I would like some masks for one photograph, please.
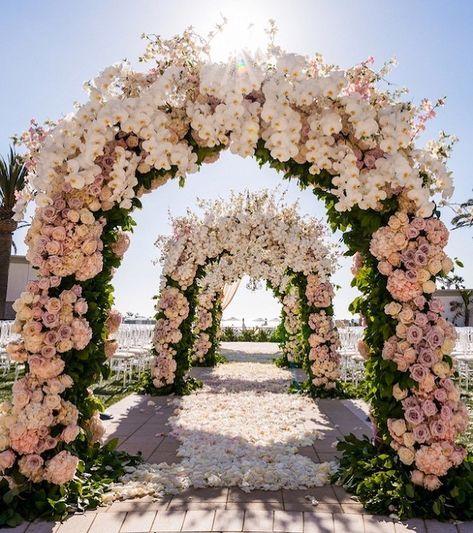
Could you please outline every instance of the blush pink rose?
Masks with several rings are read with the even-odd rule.
[[[79,459],[71,454],[67,451],[63,450],[56,455],[51,459],[47,461],[44,472],[44,479],[49,482],[58,485],[62,485],[72,480],[75,474],[79,461]]]
[[[11,468],[14,464],[16,459],[16,457],[15,453],[11,450],[6,450],[2,452],[0,452],[0,473],[4,473],[7,469]]]
[[[69,443],[73,442],[77,437],[80,431],[80,429],[78,425],[67,425],[62,432],[61,437],[64,442]]]

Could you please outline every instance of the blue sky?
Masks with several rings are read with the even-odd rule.
[[[424,138],[435,137],[440,129],[458,135],[460,142],[455,149],[450,166],[455,175],[456,191],[454,199],[460,202],[470,196],[473,185],[470,162],[473,143],[471,88],[473,84],[473,65],[470,52],[473,23],[473,3],[465,1],[440,2],[436,0],[398,1],[346,0],[319,1],[245,0],[233,1],[87,0],[65,2],[56,0],[4,0],[0,22],[0,73],[0,152],[5,153],[11,135],[26,128],[31,117],[41,120],[55,118],[70,111],[74,101],[83,101],[82,83],[106,66],[125,58],[134,63],[144,48],[139,34],[146,32],[172,36],[191,24],[201,33],[206,34],[223,14],[229,18],[228,29],[214,42],[214,56],[220,60],[232,49],[264,43],[263,28],[269,18],[274,18],[279,27],[278,42],[289,51],[310,54],[321,52],[329,62],[348,67],[373,54],[378,64],[393,56],[398,57],[399,65],[389,79],[399,87],[408,86],[412,100],[447,96],[447,104],[431,124]],[[159,285],[159,268],[151,263],[158,256],[153,244],[157,235],[169,232],[168,211],[177,216],[195,204],[196,197],[212,198],[227,195],[230,190],[272,188],[280,184],[286,189],[290,200],[300,199],[301,211],[323,218],[324,210],[309,191],[299,191],[295,183],[285,183],[271,170],[258,168],[254,161],[225,154],[219,162],[190,177],[184,190],[171,183],[144,199],[144,210],[136,214],[138,225],[129,251],[116,277],[116,299],[119,310],[152,314],[152,295]],[[279,308],[270,295],[263,291],[251,292],[241,288],[228,310],[227,316],[252,318],[277,316]],[[463,258],[466,266],[463,274],[469,285],[473,286],[473,242],[471,229],[453,232],[449,248],[450,255]],[[354,294],[349,285],[349,262],[343,260],[335,281],[342,286],[337,296],[337,317],[349,317],[347,306]],[[19,231],[16,237],[20,252],[24,252],[23,235]],[[446,211],[444,220],[449,221],[451,215]]]

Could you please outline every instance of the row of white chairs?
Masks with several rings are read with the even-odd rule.
[[[111,370],[118,378],[123,380],[123,387],[134,380],[135,376],[139,376],[147,370],[150,366],[153,358],[152,353],[152,341],[154,328],[154,324],[133,324],[123,323],[117,332],[112,336],[117,340],[119,348],[109,362]]]
[[[154,324],[137,324],[123,323],[114,337],[118,342],[119,347],[109,363],[112,372],[122,379],[124,385],[133,380],[135,375],[143,373],[150,365],[152,361],[152,341],[154,328]],[[357,384],[364,378],[364,362],[358,351],[358,343],[363,337],[363,327],[344,327],[338,329],[341,343],[341,376],[344,381],[351,381]],[[459,380],[462,387],[468,390],[473,380],[473,327],[457,328],[457,341],[454,354],[459,374]],[[5,348],[8,343],[16,337],[12,330],[13,321],[0,321],[0,374],[4,375],[15,369],[15,381],[22,372],[24,365],[15,363],[11,361]]]

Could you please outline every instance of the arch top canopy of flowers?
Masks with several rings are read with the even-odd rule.
[[[158,36],[146,36],[149,46],[141,59],[157,63],[147,72],[134,71],[126,62],[111,66],[86,85],[89,101],[47,131],[36,124],[20,138],[30,149],[27,158],[31,169],[30,182],[40,206],[51,204],[53,197],[66,186],[92,197],[101,178],[102,196],[86,203],[92,211],[107,210],[117,204],[126,209],[131,208],[132,199],[153,186],[138,182],[134,173],[145,174],[154,169],[167,177],[183,177],[198,170],[201,162],[212,162],[223,147],[244,157],[258,155],[259,140],[263,141],[272,158],[283,163],[291,159],[301,164],[309,163],[309,173],[315,176],[326,170],[332,177],[328,191],[334,195],[336,209],[343,212],[354,208],[382,210],[384,201],[401,191],[403,196],[414,204],[418,215],[429,216],[433,211],[432,194],[441,193],[445,199],[452,193],[451,177],[444,164],[450,146],[444,136],[442,144],[430,142],[425,151],[414,147],[415,136],[423,129],[425,121],[435,115],[434,106],[425,100],[418,106],[399,100],[397,94],[380,90],[379,86],[388,70],[386,66],[378,72],[371,69],[372,58],[346,70],[325,63],[320,55],[309,57],[285,52],[271,44],[268,56],[252,58],[247,54],[226,64],[210,62],[206,45],[189,30],[182,35],[166,41]],[[324,180],[312,180],[311,186],[326,188]],[[26,203],[20,197],[17,208],[19,218]],[[122,143],[112,143],[118,134]],[[112,179],[103,180],[104,170]]]

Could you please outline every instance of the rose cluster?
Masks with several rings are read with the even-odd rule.
[[[306,294],[307,300],[312,309],[308,324],[313,333],[309,336],[309,343],[310,347],[309,356],[311,363],[312,382],[315,386],[330,389],[334,388],[340,376],[340,342],[333,318],[325,309],[331,307],[334,294],[333,286],[326,282],[321,282],[313,275],[307,276]]]
[[[28,247],[27,258],[32,265],[38,269],[40,275],[64,277],[74,274],[77,280],[84,280],[92,278],[102,270],[102,253],[103,244],[100,238],[103,230],[103,220],[96,220],[94,214],[78,194],[65,199],[59,195],[53,200],[51,205],[39,208],[28,232],[26,240]]]
[[[388,420],[388,429],[392,439],[391,446],[397,451],[402,462],[413,466],[412,481],[430,490],[438,489],[442,483],[440,478],[452,467],[461,464],[467,452],[455,444],[457,435],[466,429],[467,421],[467,411],[452,380],[454,370],[450,356],[454,350],[456,334],[454,326],[442,317],[442,304],[430,295],[436,291],[435,277],[441,273],[446,274],[452,267],[452,263],[443,250],[448,241],[448,232],[444,224],[436,218],[422,218],[409,216],[405,211],[400,211],[390,218],[386,227],[382,227],[373,235],[370,251],[379,260],[378,269],[387,279],[387,289],[393,298],[392,302],[386,305],[385,313],[397,321],[395,334],[385,341],[382,357],[395,363],[398,370],[408,374],[415,385],[409,389],[403,388],[396,382],[393,387],[393,397],[402,404],[404,418]]]
[[[199,293],[198,304],[196,310],[196,317],[194,325],[194,335],[196,336],[192,350],[192,360],[194,361],[203,362],[207,353],[211,349],[212,345],[209,333],[205,331],[209,329],[213,326],[212,312],[211,311],[215,303],[213,295],[210,291]]]
[[[179,327],[183,320],[188,316],[189,310],[189,304],[184,294],[175,287],[165,287],[161,292],[157,307],[158,313],[162,314],[162,317],[158,319],[155,330],[154,339],[154,345],[156,353],[156,357],[153,362],[151,372],[154,384],[157,387],[172,383],[174,379],[174,374],[177,367],[174,359],[175,351],[173,347],[181,338]]]

